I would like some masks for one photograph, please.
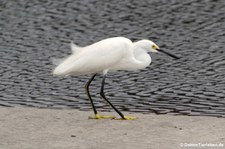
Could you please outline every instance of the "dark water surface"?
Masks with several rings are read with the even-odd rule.
[[[100,0],[23,0],[14,1],[10,0],[0,0],[0,56],[0,105],[12,107],[17,106],[28,106],[44,108],[66,108],[86,110],[90,110],[91,107],[84,91],[83,87],[87,80],[90,76],[71,77],[61,78],[52,76],[52,70],[54,67],[52,63],[52,58],[57,57],[63,57],[70,53],[70,41],[73,41],[81,46],[87,45],[105,38],[116,36],[125,36],[135,41],[144,38],[148,38],[154,41],[162,48],[183,58],[175,61],[171,58],[163,54],[152,54],[153,62],[147,69],[135,72],[126,72],[112,73],[107,76],[105,92],[111,102],[117,107],[123,111],[129,111],[146,113],[198,115],[225,117],[225,4],[225,0],[191,0],[187,1],[173,0],[126,0],[122,1],[118,0],[113,1],[109,0],[100,1]],[[112,110],[99,96],[101,77],[98,77],[92,85],[91,90],[94,97],[95,103],[99,110]]]

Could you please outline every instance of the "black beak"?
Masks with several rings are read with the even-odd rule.
[[[176,59],[178,59],[180,58],[176,56],[161,49],[156,50],[160,52],[161,52],[170,56]]]

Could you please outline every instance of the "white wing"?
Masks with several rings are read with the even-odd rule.
[[[56,75],[77,75],[94,73],[98,73],[111,68],[129,55],[133,51],[130,51],[132,46],[132,42],[129,39],[120,37],[115,37],[117,38],[112,38],[106,39],[89,46],[82,48],[82,50],[77,53],[75,53],[70,56],[63,62],[57,67],[55,69],[53,73]]]

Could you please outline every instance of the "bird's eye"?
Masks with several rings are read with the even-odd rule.
[[[156,49],[156,46],[154,45],[152,45],[152,49]]]

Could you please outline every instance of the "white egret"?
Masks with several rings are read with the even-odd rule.
[[[141,40],[133,43],[130,39],[123,37],[114,37],[112,38],[105,39],[91,45],[84,47],[80,47],[72,43],[71,44],[72,54],[66,58],[64,58],[58,66],[54,69],[53,73],[54,75],[65,76],[70,75],[72,76],[94,74],[86,84],[85,87],[86,93],[90,101],[95,115],[89,118],[95,119],[116,118],[112,116],[102,116],[98,114],[90,94],[89,89],[90,84],[98,73],[102,73],[103,77],[101,86],[100,95],[120,116],[122,120],[129,120],[136,119],[136,117],[129,116],[125,116],[105,97],[104,90],[104,85],[107,73],[110,72],[120,70],[126,70],[130,71],[135,70],[146,68],[151,62],[151,58],[148,52],[162,52],[174,58],[178,59],[179,58],[171,54],[160,49],[156,44],[149,40]]]

